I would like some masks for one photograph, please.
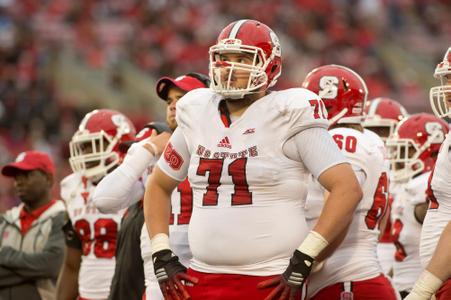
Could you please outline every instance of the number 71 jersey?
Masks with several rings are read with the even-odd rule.
[[[193,191],[193,211],[189,227],[189,242],[193,257],[191,267],[198,271],[212,273],[228,273],[265,276],[283,272],[293,252],[299,245],[307,232],[303,210],[306,192],[306,184],[309,172],[302,162],[288,159],[283,152],[283,145],[290,137],[307,128],[313,127],[328,128],[327,120],[314,116],[320,113],[310,106],[309,100],[321,101],[318,96],[304,89],[296,89],[279,92],[273,92],[253,103],[241,117],[228,126],[222,121],[218,107],[222,97],[206,89],[198,89],[189,93],[177,103],[177,121],[179,125],[158,164],[165,173],[180,181],[187,175]]]

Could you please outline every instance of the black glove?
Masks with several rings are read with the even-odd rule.
[[[280,276],[259,283],[257,287],[260,289],[274,287],[273,291],[264,300],[279,299],[300,299],[302,292],[302,288],[312,269],[314,259],[296,249],[285,272]]]
[[[194,284],[198,282],[197,278],[192,277],[186,274],[187,269],[179,261],[178,257],[169,249],[165,249],[157,252],[152,255],[155,274],[165,299],[191,299],[184,287],[184,281],[188,281]]]

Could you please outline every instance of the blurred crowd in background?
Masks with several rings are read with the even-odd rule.
[[[71,171],[67,163],[69,141],[83,115],[92,109],[109,106],[122,111],[136,123],[138,129],[148,121],[162,120],[161,113],[153,104],[157,100],[154,90],[155,80],[164,75],[174,76],[191,71],[208,73],[208,47],[214,43],[217,33],[231,21],[244,18],[257,19],[270,26],[282,40],[283,72],[276,89],[299,86],[308,71],[323,64],[334,63],[346,65],[356,70],[367,82],[370,97],[389,96],[401,102],[411,112],[430,111],[427,95],[430,87],[435,84],[432,74],[436,63],[442,59],[443,51],[448,47],[451,34],[451,4],[445,0],[233,0],[14,0],[0,0],[0,165],[10,162],[19,152],[30,149],[42,150],[51,154],[58,166],[56,182]],[[10,180],[0,177],[0,213],[17,202],[12,195],[12,186]]]

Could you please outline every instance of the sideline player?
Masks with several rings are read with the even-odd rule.
[[[111,171],[121,163],[124,154],[119,151],[119,143],[135,139],[135,127],[126,116],[116,111],[107,109],[99,109],[89,113],[83,118],[77,131],[70,142],[70,163],[73,173],[62,180],[61,185],[61,195],[66,204],[70,221],[65,227],[66,231],[66,252],[65,261],[58,282],[57,299],[88,299],[107,299],[110,292],[111,281],[114,274],[115,264],[116,241],[122,218],[122,211],[112,214],[101,214],[92,201],[92,195],[96,185],[107,173]]]

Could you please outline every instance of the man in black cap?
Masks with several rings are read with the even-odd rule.
[[[160,123],[149,123],[137,136],[137,140],[128,151],[123,163],[111,173],[104,177],[96,188],[94,195],[94,201],[98,209],[105,213],[110,213],[128,206],[127,212],[124,216],[118,238],[115,275],[113,277],[109,299],[140,299],[144,286],[144,274],[146,285],[146,299],[163,299],[153,271],[153,265],[151,259],[150,241],[144,223],[142,200],[144,193],[144,185],[153,165],[162,153],[170,136],[167,131],[173,131],[178,126],[175,120],[176,102],[188,92],[194,89],[208,87],[209,81],[207,76],[197,73],[189,73],[176,78],[164,77],[157,82],[156,89],[157,95],[167,103],[166,118],[167,127]],[[173,207],[177,209],[172,228],[177,232],[173,235],[175,244],[178,244],[181,253],[177,253],[187,262],[191,256],[187,241],[187,226],[191,211],[189,197],[189,185],[186,181],[183,185],[182,193],[176,192],[174,196],[175,202]],[[141,253],[134,253],[140,249]],[[137,203],[132,203],[139,199]]]
[[[64,251],[64,237],[62,228],[66,218],[65,206],[62,202],[52,198],[51,191],[55,170],[53,163],[47,154],[36,151],[28,151],[20,154],[15,161],[3,167],[1,172],[4,176],[13,177],[17,194],[22,203],[0,216],[0,299],[4,300],[11,299],[55,299],[55,284],[62,263]]]

